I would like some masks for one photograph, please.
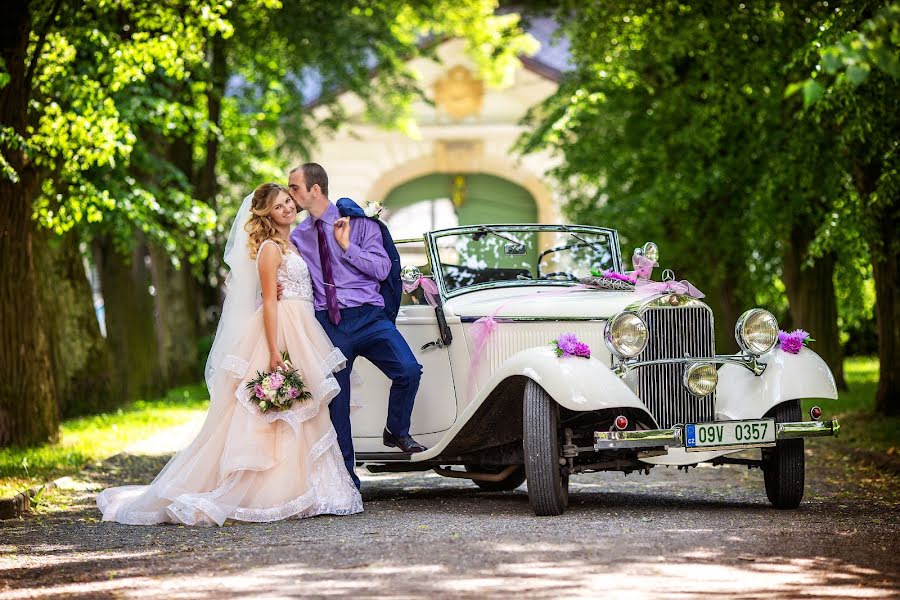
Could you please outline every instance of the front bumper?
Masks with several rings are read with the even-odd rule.
[[[633,431],[613,431],[603,432],[599,431],[594,433],[594,450],[636,449],[651,448],[685,447],[683,426],[676,426],[670,429]],[[811,437],[829,436],[838,437],[841,426],[836,418],[831,420],[776,423],[776,440],[793,439]],[[764,447],[773,445],[769,443],[755,444],[751,443],[740,446],[744,448]],[[705,447],[701,450],[730,450],[734,447]]]

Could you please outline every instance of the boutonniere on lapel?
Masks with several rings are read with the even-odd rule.
[[[379,203],[380,202],[367,201],[363,209],[366,217],[375,219],[379,219],[381,213],[383,209],[383,204]]]

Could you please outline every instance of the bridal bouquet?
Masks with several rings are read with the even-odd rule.
[[[283,355],[288,369],[283,371],[279,369],[268,373],[257,372],[257,377],[247,383],[246,388],[250,390],[259,407],[260,412],[288,410],[295,401],[304,401],[311,398],[311,394],[306,388],[305,383],[298,371],[291,366],[287,356]]]

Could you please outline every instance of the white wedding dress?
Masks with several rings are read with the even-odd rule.
[[[210,404],[204,425],[192,443],[173,457],[149,486],[128,486],[105,489],[96,499],[104,520],[137,525],[170,522],[186,524],[222,524],[227,520],[263,522],[325,514],[347,515],[363,511],[362,500],[345,467],[326,405],[340,390],[332,373],[345,367],[345,356],[332,344],[314,316],[312,287],[307,266],[301,256],[292,251],[285,254],[276,276],[284,291],[277,305],[278,350],[288,352],[292,365],[299,370],[313,398],[293,405],[289,410],[261,413],[245,386],[259,372],[269,371],[269,354],[260,307],[249,319],[238,342],[217,358],[209,384]]]

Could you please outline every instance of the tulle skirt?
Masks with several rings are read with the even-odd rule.
[[[325,514],[344,515],[362,512],[362,500],[346,469],[326,405],[341,389],[332,373],[345,367],[345,357],[334,347],[315,318],[311,302],[290,298],[277,303],[278,348],[289,353],[292,365],[299,370],[313,398],[295,404],[286,411],[261,413],[245,386],[257,373],[269,370],[269,353],[260,309],[249,323],[242,339],[224,360],[210,380],[210,407],[201,431],[190,445],[176,454],[149,486],[127,486],[105,489],[96,499],[104,520],[130,524],[180,523],[221,525],[227,520],[263,522]]]

